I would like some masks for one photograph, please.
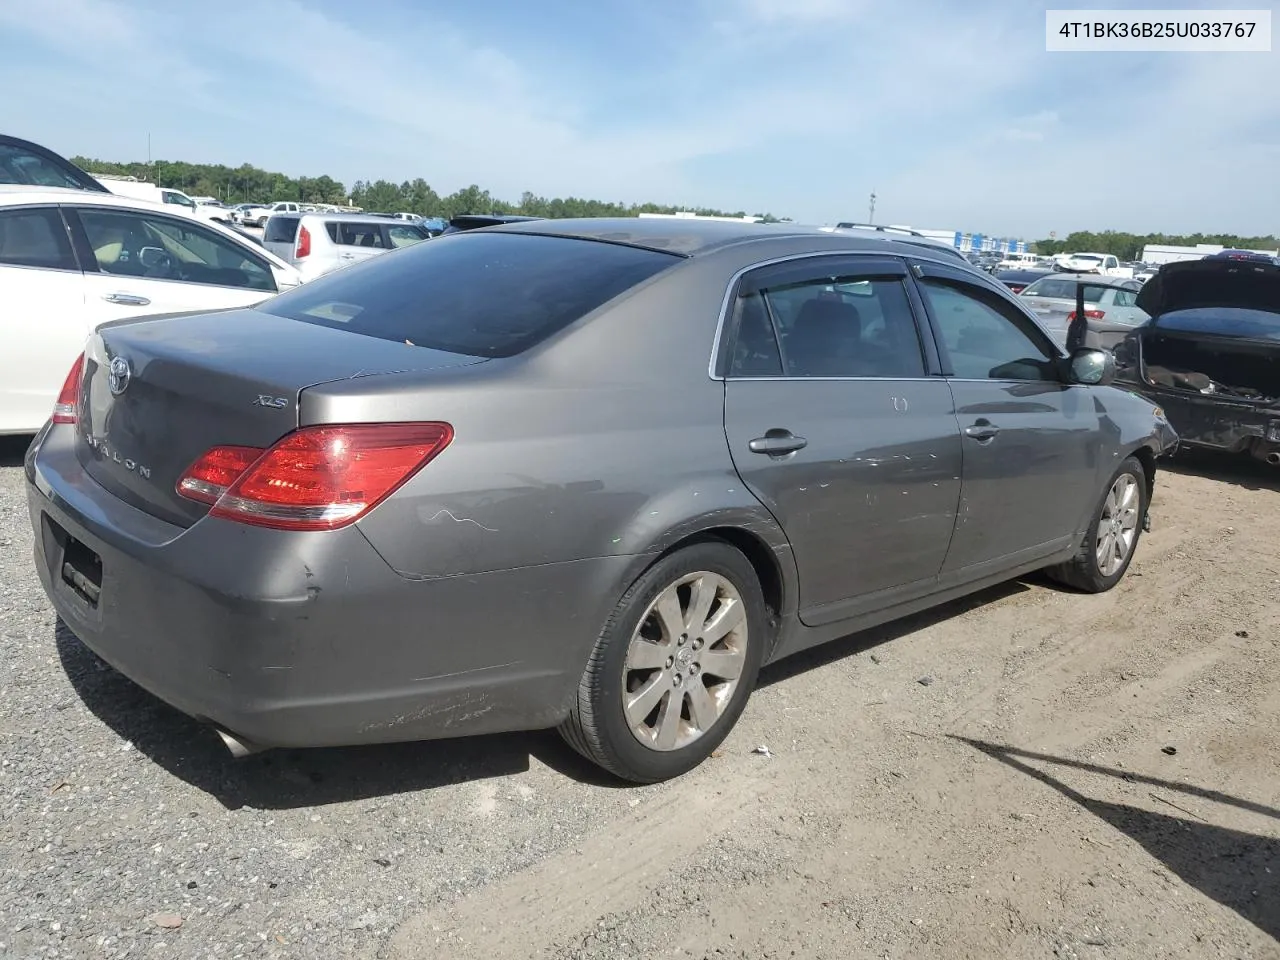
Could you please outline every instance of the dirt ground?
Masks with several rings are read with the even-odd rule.
[[[3,476],[4,673],[0,677],[0,724],[6,769],[0,769],[0,956],[515,958],[1175,958],[1280,958],[1280,469],[1197,459],[1161,475],[1152,510],[1154,525],[1123,584],[1103,597],[1076,596],[1033,577],[771,667],[737,728],[714,759],[678,782],[638,789],[606,782],[547,733],[361,750],[295,752],[229,761],[205,732],[135,689],[56,629],[30,572],[16,468]]]

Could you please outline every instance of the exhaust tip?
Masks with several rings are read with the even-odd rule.
[[[240,759],[261,752],[264,748],[236,736],[221,728],[214,728],[233,758]]]
[[[1265,462],[1273,466],[1280,466],[1280,451],[1272,451],[1265,456]]]

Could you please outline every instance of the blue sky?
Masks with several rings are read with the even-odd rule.
[[[1280,54],[1049,54],[1044,51],[1044,6],[1017,0],[654,0],[639,2],[533,0],[344,0],[41,0],[40,5],[0,1],[0,114],[5,132],[42,142],[60,152],[121,160],[145,159],[149,132],[155,157],[258,167],[343,180],[424,177],[442,194],[474,183],[512,201],[522,192],[769,211],[812,224],[867,217],[867,195],[875,189],[877,222],[1035,237],[1077,229],[1262,234],[1280,231]],[[1227,7],[1204,1],[1160,6]]]

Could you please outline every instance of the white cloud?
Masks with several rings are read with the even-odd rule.
[[[210,35],[201,9],[172,4],[138,7],[140,0],[46,0],[41,17],[0,1],[0,82],[34,91],[5,108],[66,152],[136,157],[147,130],[157,131],[158,152],[173,158],[240,163],[343,179],[424,177],[445,193],[474,182],[507,199],[523,191],[767,210],[818,223],[848,215],[874,187],[884,220],[998,233],[1109,225],[1134,229],[1272,229],[1280,216],[1272,183],[1280,115],[1268,95],[1278,80],[1275,55],[1048,55],[1044,51],[1042,10],[1000,3],[873,5],[863,0],[712,0],[683,5],[661,50],[620,49],[612,60],[592,38],[553,28],[519,48],[478,41],[463,21],[423,7],[389,29],[354,8],[324,14],[308,0],[228,0],[219,7],[219,22],[254,26]],[[7,67],[4,45],[32,37],[80,66]]]

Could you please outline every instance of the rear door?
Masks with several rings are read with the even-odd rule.
[[[332,220],[325,223],[326,230],[337,251],[338,266],[343,266],[360,261],[384,252],[389,248],[385,225],[378,223],[356,222],[344,220]]]
[[[930,375],[937,356],[931,343],[920,336],[904,262],[893,258],[811,257],[747,273],[735,293],[720,370],[725,379],[725,428],[734,463],[743,481],[776,517],[791,542],[799,571],[801,618],[811,625],[835,622],[932,587],[943,563],[954,526],[960,489],[961,445],[950,389],[943,378]]]
[[[59,390],[77,354],[81,352],[90,329],[85,306],[85,284],[61,215],[55,206],[32,206],[0,209],[0,294],[4,301],[0,313],[0,333],[7,351],[6,373],[0,382],[0,433],[36,432],[47,419]]]
[[[85,293],[89,319],[93,325],[120,318],[152,314],[249,306],[277,293],[276,280],[268,262],[243,245],[189,218],[117,208],[83,206],[68,210],[68,216],[87,263],[98,268],[85,273]]]
[[[917,265],[918,285],[929,312],[944,369],[948,373],[963,439],[963,488],[959,516],[943,573],[980,574],[1054,552],[1066,546],[1099,493],[1096,480],[1103,459],[1112,456],[1105,423],[1089,387],[1062,382],[1060,355],[1047,336],[1009,297],[962,272],[934,264]]]

